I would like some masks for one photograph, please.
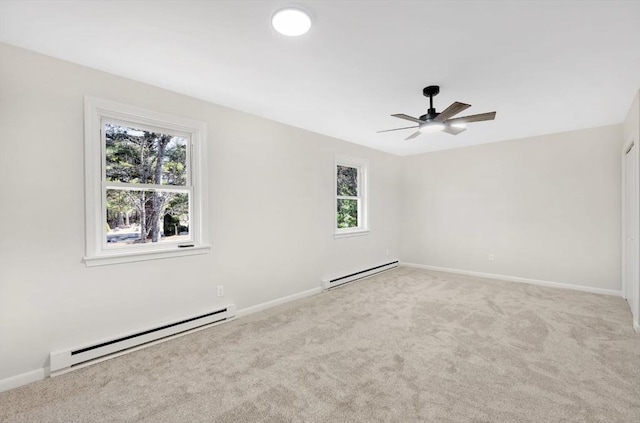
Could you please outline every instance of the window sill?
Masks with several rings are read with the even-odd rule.
[[[142,251],[104,254],[99,256],[89,257],[84,257],[85,266],[90,267],[135,262],[186,256],[204,254],[208,253],[211,247],[207,245],[176,249],[167,249],[148,251]]]
[[[334,233],[334,239],[352,237],[368,235],[370,232],[370,230],[366,229],[362,230],[357,230],[346,232],[344,232]]]

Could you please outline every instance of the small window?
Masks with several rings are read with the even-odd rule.
[[[87,97],[85,101],[86,207],[87,237],[85,262],[88,266],[205,253],[207,249],[202,217],[204,212],[204,150],[205,124],[99,99]]]
[[[336,157],[335,170],[335,187],[336,199],[335,208],[336,212],[335,221],[335,236],[339,237],[342,236],[361,234],[368,232],[367,217],[367,200],[366,196],[367,188],[367,161],[358,159],[352,159]]]

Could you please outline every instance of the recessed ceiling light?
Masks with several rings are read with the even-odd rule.
[[[311,26],[311,20],[308,14],[299,9],[291,8],[287,8],[277,11],[272,18],[272,25],[277,32],[287,36],[299,36],[308,32]]]

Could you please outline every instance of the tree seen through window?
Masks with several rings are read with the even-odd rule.
[[[358,219],[359,210],[358,189],[358,168],[339,165],[337,167],[337,181],[336,185],[337,189],[337,228],[354,228],[359,226]]]
[[[187,137],[145,130],[106,121],[104,125],[105,155],[104,175],[106,186],[106,203],[107,243],[124,245],[134,243],[141,243],[188,239],[189,229],[189,191],[179,187],[186,187],[188,175],[187,168]]]

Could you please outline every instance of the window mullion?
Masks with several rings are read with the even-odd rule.
[[[129,183],[111,181],[102,183],[105,188],[118,189],[142,190],[151,191],[175,191],[179,192],[184,191],[191,191],[192,187],[188,185],[169,185],[151,184]]]

